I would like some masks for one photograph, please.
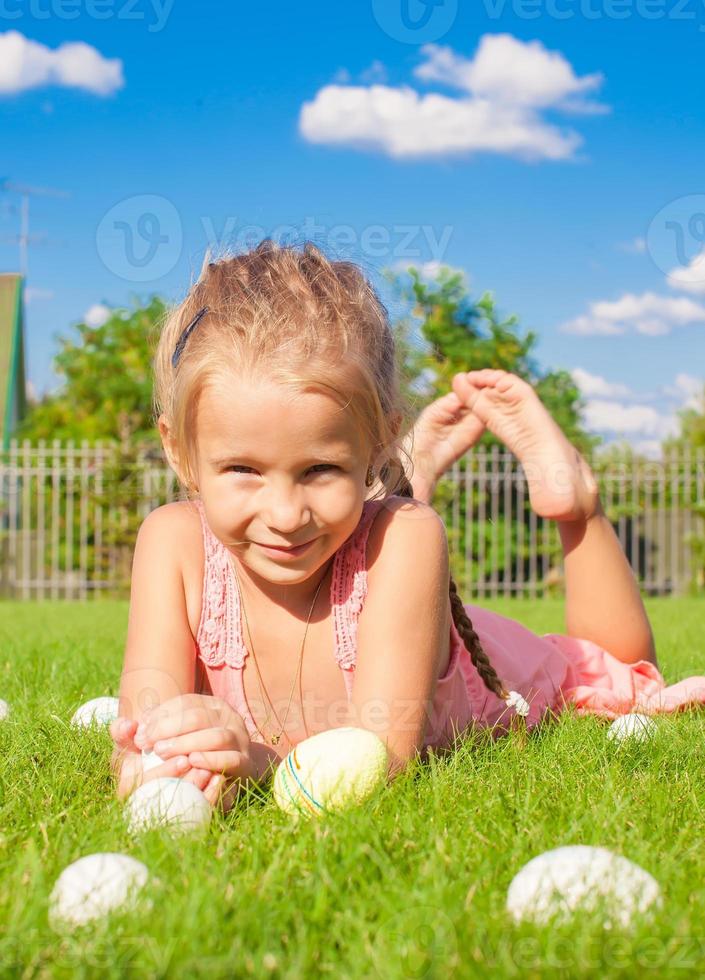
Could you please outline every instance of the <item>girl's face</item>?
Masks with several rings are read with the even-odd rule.
[[[275,384],[234,379],[231,386],[204,389],[199,401],[197,420],[197,453],[198,487],[210,528],[258,581],[289,586],[304,582],[336,552],[358,525],[366,495],[365,476],[372,459],[362,445],[352,419],[331,396],[314,390],[296,395]],[[295,546],[310,542],[300,554],[285,555],[267,550],[267,546]]]

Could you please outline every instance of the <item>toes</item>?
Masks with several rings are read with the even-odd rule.
[[[501,394],[505,394],[510,391],[514,397],[527,398],[536,394],[532,385],[517,375],[503,371],[503,376],[498,382],[495,389]]]
[[[507,372],[497,369],[486,368],[480,370],[467,372],[467,377],[470,383],[476,385],[477,387],[494,386],[503,378],[507,376]]]
[[[472,405],[477,398],[479,393],[477,388],[469,379],[467,373],[458,373],[452,379],[452,383],[453,393],[462,404],[471,409]]]
[[[522,386],[523,381],[513,374],[505,373],[498,381],[495,386],[497,391],[501,394],[505,394],[509,390],[516,387],[517,383]]]
[[[463,400],[459,398],[457,391],[453,390],[439,398],[436,403],[440,407],[445,411],[453,413],[458,411],[463,405]]]

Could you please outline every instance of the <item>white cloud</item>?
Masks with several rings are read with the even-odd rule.
[[[595,397],[588,398],[583,415],[585,423],[590,430],[603,436],[607,443],[625,440],[637,451],[648,456],[659,456],[662,441],[679,433],[680,423],[678,412],[685,408],[703,409],[703,391],[705,380],[685,373],[679,373],[671,384],[661,386],[656,393],[642,392],[637,395],[628,389],[630,396],[639,399],[639,403],[619,401],[616,392],[612,398],[598,390],[599,384],[593,384]],[[656,406],[644,402],[652,399],[656,402]],[[590,374],[590,379],[604,380]]]
[[[669,297],[647,292],[640,295],[627,293],[615,301],[598,301],[591,304],[588,312],[562,324],[559,329],[566,333],[586,335],[618,335],[630,331],[649,336],[669,334],[675,327],[696,323],[705,323],[705,307],[686,297]]]
[[[366,83],[383,82],[387,82],[387,70],[383,63],[379,60],[374,60],[372,64],[360,74],[360,80]]]
[[[680,372],[676,377],[672,386],[665,386],[663,390],[664,394],[677,400],[680,408],[702,410],[703,406],[703,394],[705,387],[705,380]]]
[[[628,253],[642,254],[646,252],[647,248],[646,238],[641,237],[637,237],[632,240],[627,242],[618,243],[617,247],[621,250]]]
[[[584,413],[585,422],[592,431],[615,436],[640,436],[663,439],[678,433],[678,422],[675,414],[662,414],[651,406],[635,404],[626,405],[613,400],[593,399],[588,401]]]
[[[705,295],[705,248],[695,256],[685,267],[676,267],[667,274],[667,283],[673,288],[696,294]]]
[[[626,385],[607,381],[604,377],[592,374],[581,368],[576,368],[570,372],[573,379],[584,396],[589,397],[617,398],[628,397],[632,394],[631,389]]]
[[[94,328],[100,328],[107,320],[112,312],[110,308],[103,304],[94,304],[84,313],[83,322],[88,326]]]
[[[475,56],[471,59],[457,55],[451,48],[432,44],[424,45],[420,51],[428,60],[414,70],[415,77],[425,81],[437,81],[499,104],[528,107],[534,109],[559,108],[572,112],[608,112],[608,107],[584,101],[585,94],[599,87],[605,78],[600,72],[580,78],[576,76],[571,65],[559,52],[550,52],[538,41],[523,42],[509,34],[486,34],[481,39]]]
[[[436,281],[441,270],[445,270],[451,274],[460,273],[465,284],[469,286],[469,279],[465,270],[459,267],[452,266],[437,260],[430,260],[424,263],[419,264],[411,260],[399,260],[393,264],[392,268],[399,272],[407,272],[410,266],[413,266],[419,274],[421,279],[428,282],[432,282]]]
[[[93,47],[82,42],[65,43],[54,49],[27,38],[16,30],[0,34],[0,95],[18,93],[31,89],[51,85],[83,89],[99,95],[110,95],[124,86],[123,65],[121,59],[106,59]]]
[[[662,443],[657,439],[636,439],[629,442],[635,453],[648,458],[655,459],[660,459],[663,455],[663,450]]]
[[[53,290],[45,289],[38,287],[34,287],[26,286],[24,294],[25,302],[28,304],[32,304],[38,301],[53,299],[55,294]]]
[[[508,34],[484,35],[472,60],[457,55],[449,48],[426,44],[420,50],[426,61],[415,69],[415,76],[423,81],[436,81],[459,88],[468,94],[455,98],[436,93],[422,95],[408,85],[397,87],[374,83],[370,87],[334,84],[326,85],[300,109],[299,132],[312,143],[354,146],[361,149],[380,150],[394,158],[430,157],[458,153],[491,152],[532,161],[571,159],[582,140],[579,134],[544,121],[539,113],[545,109],[576,113],[606,111],[606,107],[585,101],[584,95],[602,83],[601,73],[578,78],[561,54],[547,51],[538,41],[524,43]]]

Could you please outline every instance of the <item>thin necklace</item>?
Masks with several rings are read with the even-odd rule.
[[[315,604],[323,582],[326,576],[327,572],[322,576],[310,608],[301,647],[298,666],[292,686],[284,720],[279,733],[270,735],[269,739],[272,745],[278,745],[283,733],[293,698],[294,689],[301,670],[306,636]],[[235,563],[230,555],[235,575],[239,597],[244,617],[250,646],[258,677],[258,681],[263,698],[265,694],[275,718],[280,723],[272,702],[264,687],[262,678],[259,668],[251,635],[242,593]],[[305,723],[302,695],[301,697],[302,716],[306,733],[308,733]],[[256,728],[266,741],[267,737],[252,718]],[[263,725],[268,722],[270,715],[268,714]]]

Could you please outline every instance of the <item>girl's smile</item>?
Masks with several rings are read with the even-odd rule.
[[[328,393],[310,389],[297,393],[267,381],[230,379],[204,389],[199,400],[197,416],[198,488],[212,530],[233,554],[243,578],[248,579],[253,588],[279,604],[291,603],[298,608],[313,596],[326,563],[358,526],[366,496],[365,475],[372,461],[349,413]]]
[[[261,544],[257,545],[266,553],[277,559],[286,560],[292,559],[301,555],[308,550],[310,546],[317,538],[310,541],[299,546],[289,548],[273,547]]]

